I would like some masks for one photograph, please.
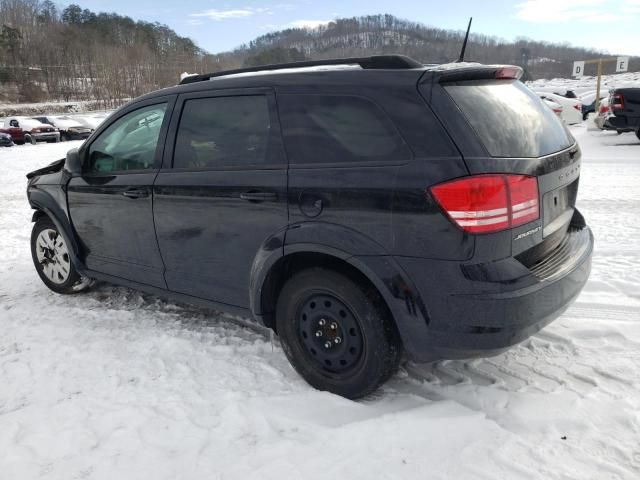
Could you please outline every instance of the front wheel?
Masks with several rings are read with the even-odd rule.
[[[31,252],[34,265],[39,276],[48,288],[57,293],[66,294],[76,293],[82,289],[83,281],[71,261],[67,244],[55,225],[48,217],[41,217],[34,225],[31,236]]]
[[[401,342],[389,314],[379,298],[347,277],[333,271],[317,268],[299,272],[286,282],[278,299],[276,315],[276,326],[285,354],[298,373],[313,387],[353,399],[365,396],[373,392],[393,374],[399,366],[402,350]]]

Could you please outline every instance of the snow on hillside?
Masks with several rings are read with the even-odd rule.
[[[378,394],[358,403],[311,389],[289,366],[277,341],[269,332],[244,320],[167,301],[125,288],[101,283],[85,295],[59,296],[47,290],[35,273],[29,253],[30,210],[25,197],[25,173],[63,156],[74,142],[0,149],[0,393],[0,478],[9,480],[52,479],[332,479],[599,479],[640,479],[640,304],[640,143],[633,134],[590,132],[582,125],[571,128],[584,150],[578,204],[595,233],[596,245],[592,276],[580,298],[563,316],[528,341],[497,357],[470,361],[449,361],[426,365],[407,364]]]

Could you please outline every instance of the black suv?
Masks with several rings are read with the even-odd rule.
[[[36,271],[47,286],[58,293],[82,291],[87,278],[116,283],[176,299],[252,317],[275,330],[292,365],[312,385],[353,399],[371,393],[395,372],[404,351],[415,362],[494,355],[531,336],[559,315],[580,292],[590,273],[593,237],[575,206],[580,168],[580,148],[556,115],[519,81],[519,67],[455,64],[427,67],[403,56],[382,56],[269,66],[188,77],[180,85],[143,96],[115,112],[79,149],[70,151],[66,159],[29,174],[28,199],[35,211],[31,247]]]

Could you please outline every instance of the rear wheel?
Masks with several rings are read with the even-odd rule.
[[[349,398],[360,398],[373,392],[397,370],[401,356],[401,343],[388,312],[376,295],[367,294],[363,288],[345,276],[329,270],[315,268],[299,272],[285,283],[278,300],[276,318],[277,329],[286,355],[293,366],[304,379],[315,388],[331,392]]]
[[[47,287],[58,293],[65,294],[75,293],[83,289],[83,281],[71,261],[67,244],[55,225],[48,217],[41,217],[34,225],[31,236],[31,250],[33,262],[38,274]]]

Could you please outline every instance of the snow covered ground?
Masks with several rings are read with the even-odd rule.
[[[169,302],[124,288],[101,284],[88,293],[69,297],[53,294],[40,282],[32,266],[29,252],[30,212],[25,196],[25,173],[62,156],[72,143],[17,147],[0,150],[0,480],[55,479],[334,479],[640,479],[640,143],[633,134],[589,133],[583,125],[572,128],[583,149],[583,164],[578,204],[596,234],[596,249],[591,279],[579,299],[561,318],[525,343],[496,358],[421,365],[408,364],[374,397],[357,403],[311,389],[289,366],[276,339],[271,339],[269,332],[238,319]]]
[[[533,91],[541,91],[556,92],[564,96],[567,90],[571,90],[578,95],[591,91],[595,92],[596,86],[597,78],[593,76],[585,76],[580,78],[558,78],[550,80],[544,79],[540,79],[528,82],[526,83]],[[606,93],[611,89],[617,88],[634,87],[640,87],[640,72],[627,72],[607,75],[603,75],[601,79],[601,92]],[[595,65],[591,65],[591,68],[595,69]]]

